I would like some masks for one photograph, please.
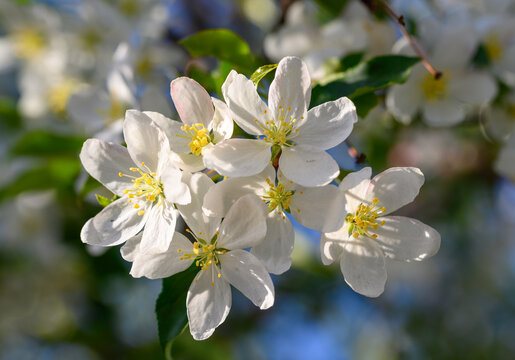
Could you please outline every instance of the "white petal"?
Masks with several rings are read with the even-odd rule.
[[[238,177],[255,175],[263,170],[269,162],[271,157],[270,144],[260,140],[242,139],[228,139],[210,148],[203,152],[204,162],[207,168],[213,169],[224,176],[233,177]]]
[[[379,199],[379,206],[385,206],[386,212],[380,215],[385,215],[390,213],[413,201],[418,194],[424,182],[424,176],[418,168],[410,167],[393,167],[379,174],[373,178],[367,191],[365,198],[367,202],[371,202],[373,198]]]
[[[81,238],[82,242],[92,245],[107,246],[114,246],[122,243],[136,235],[143,227],[149,215],[146,213],[142,216],[137,215],[139,210],[132,207],[127,197],[122,197],[106,207],[99,213],[85,224],[81,231]]]
[[[88,139],[84,144],[81,151],[80,156],[81,161],[84,167],[89,174],[118,196],[122,196],[125,189],[132,188],[133,184],[131,178],[124,176],[120,178],[119,173],[127,174],[130,173],[129,168],[135,166],[126,148],[120,145],[109,143],[96,139]]]
[[[210,266],[209,270],[200,270],[189,289],[186,302],[190,331],[195,340],[204,340],[211,336],[217,326],[218,326],[226,319],[231,307],[231,291],[229,283],[223,279],[219,279],[214,272],[214,267]]]
[[[302,126],[298,127],[299,133],[291,139],[299,145],[310,145],[323,150],[329,149],[339,144],[348,137],[358,119],[355,107],[350,99],[343,97],[335,101],[327,102],[308,111],[306,121]]]
[[[274,302],[274,287],[270,276],[262,263],[253,255],[247,251],[243,250],[234,250],[219,256],[222,277],[241,292],[262,310],[270,308]]]
[[[290,180],[300,185],[309,187],[326,185],[338,176],[339,172],[339,167],[335,160],[328,154],[324,151],[310,146],[304,146],[301,145],[288,148],[284,147],[279,162],[279,166],[284,175]]]
[[[108,95],[103,91],[93,87],[88,87],[70,96],[67,105],[67,112],[73,120],[83,125],[87,131],[95,132],[103,128],[105,125],[103,117],[103,110],[107,115],[107,111],[110,105]],[[112,121],[117,119],[108,119]]]
[[[443,99],[445,100],[430,102],[426,102],[423,106],[423,118],[426,123],[433,126],[452,126],[464,120],[465,114],[464,104],[455,99]]]
[[[173,205],[166,201],[161,205],[154,204],[148,212],[149,212],[143,233],[140,249],[140,253],[158,253],[166,251],[169,247],[169,245],[172,240],[176,225],[177,217],[178,216],[177,211],[173,209]]]
[[[365,201],[366,194],[370,184],[370,179],[372,172],[370,167],[366,167],[356,172],[351,173],[346,176],[339,185],[339,190],[345,194],[346,200],[346,212],[351,213],[356,211],[358,206]]]
[[[243,75],[233,73],[232,80],[227,88],[225,95],[226,102],[232,113],[234,121],[247,133],[253,135],[262,135],[263,131],[262,127],[265,126],[266,122],[271,116],[267,106],[259,96],[252,82]]]
[[[170,165],[164,167],[163,172],[159,175],[163,186],[163,190],[167,201],[172,203],[179,204],[187,204],[191,202],[191,195],[188,187],[182,180],[182,171],[176,168],[172,164],[168,164]]]
[[[217,244],[219,247],[231,250],[238,249],[242,249],[254,246],[264,239],[266,232],[266,222],[265,211],[261,199],[255,195],[251,194],[244,196],[237,200],[229,210],[220,227],[219,232],[219,236]]]
[[[462,69],[468,64],[477,48],[478,40],[476,33],[470,26],[456,26],[452,29],[446,30],[441,39],[437,42],[433,52],[432,62],[437,68]]]
[[[181,259],[183,251],[191,251],[192,247],[192,243],[183,235],[177,232],[171,234],[173,239],[169,246],[164,252],[156,253],[138,253],[134,259],[130,273],[134,278],[145,277],[152,279],[165,278],[173,275],[185,270],[193,263],[193,259]]]
[[[241,197],[248,194],[255,194],[259,196],[264,195],[264,190],[269,187],[266,181],[267,177],[271,181],[275,181],[275,169],[269,164],[265,169],[265,170],[258,174],[250,177],[234,178],[228,178],[216,184],[211,188],[209,190],[204,198],[203,209],[206,215],[213,216],[224,217],[227,213],[232,205]]]
[[[419,261],[432,256],[439,250],[441,239],[440,234],[433,228],[417,220],[409,218],[396,216],[379,217],[378,221],[384,220],[385,224],[374,231],[378,236],[375,240],[382,249],[386,256],[397,260],[410,261]]]
[[[497,92],[497,84],[491,75],[484,73],[472,73],[470,74],[461,74],[451,79],[449,86],[450,86],[449,90],[453,97],[454,98],[467,104],[483,104],[492,101]]]
[[[207,167],[204,164],[203,157],[192,154],[178,154],[178,156],[173,158],[173,162],[176,166],[185,171],[192,173],[196,172],[201,171]],[[205,150],[207,146],[203,149]]]
[[[169,143],[171,148],[174,152],[181,153],[190,153],[190,148],[188,145],[191,140],[177,135],[184,135],[184,131],[181,130],[181,128],[184,124],[179,121],[173,120],[157,112],[147,111],[142,112],[155,122],[163,131],[168,138]]]
[[[337,231],[329,233],[322,233],[320,246],[322,263],[325,265],[328,265],[341,258],[345,245],[349,240],[348,230],[349,228],[348,223],[344,223],[344,226]]]
[[[147,166],[152,171],[157,171],[159,166],[159,154],[162,148],[166,148],[169,152],[169,147],[168,140],[162,130],[146,115],[136,110],[127,110],[123,128],[124,137],[127,144],[127,148],[132,159],[142,170],[146,171]],[[140,165],[144,162],[145,166]]]
[[[412,74],[406,83],[401,85],[393,85],[388,91],[386,98],[386,104],[389,111],[400,121],[405,124],[409,124],[420,108],[423,100],[422,92],[419,88],[419,82],[421,77],[420,72],[425,71],[415,67]]]
[[[327,186],[310,188],[301,187],[297,189],[295,193],[291,198],[290,210],[293,217],[297,221],[302,225],[311,229],[323,232],[330,232],[335,231],[342,227],[346,216],[345,205],[345,196],[335,185],[328,185]]]
[[[232,136],[234,126],[231,112],[225,103],[215,98],[212,98],[213,105],[215,106],[215,111],[211,126],[213,130],[214,136],[214,143],[217,143]]]
[[[346,243],[341,259],[340,266],[346,282],[353,290],[363,295],[370,297],[377,297],[383,293],[387,277],[386,273],[384,256],[380,248],[374,242],[367,238],[361,237],[351,242]]]
[[[183,180],[189,185],[191,196],[191,203],[184,205],[177,204],[177,207],[188,227],[198,236],[209,241],[213,237],[220,223],[220,218],[214,217],[209,217],[204,214],[202,210],[202,204],[205,195],[214,184],[212,180],[206,175],[202,173],[191,174],[183,173]]]
[[[120,248],[120,252],[123,259],[127,261],[131,262],[135,261],[136,258],[139,253],[139,246],[141,242],[142,234],[143,234],[141,231],[140,233],[133,237],[127,240],[124,245]]]
[[[306,113],[310,102],[311,92],[311,81],[308,70],[304,62],[299,57],[285,57],[279,62],[272,85],[270,85],[268,102],[270,110],[272,111],[274,120],[278,119],[282,111],[279,107],[285,110],[284,117],[288,118],[291,116],[301,123],[301,118],[306,118]]]
[[[194,80],[186,77],[179,77],[171,82],[171,96],[181,119],[186,125],[191,125],[201,122],[207,129],[213,118],[214,112],[213,104],[207,91],[198,83]]]
[[[288,217],[283,217],[283,214],[279,214],[273,212],[268,214],[266,222],[267,230],[264,240],[251,248],[251,253],[259,259],[266,268],[268,272],[279,275],[283,273],[289,269],[291,265],[291,256],[294,246],[294,232],[292,224]]]

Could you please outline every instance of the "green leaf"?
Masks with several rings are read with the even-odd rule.
[[[23,192],[33,190],[42,190],[51,189],[64,190],[68,189],[73,191],[73,184],[80,171],[80,165],[77,159],[54,159],[45,164],[35,168],[28,170],[17,177],[11,182],[0,189],[0,201],[13,197]]]
[[[339,15],[347,4],[349,0],[315,0],[316,4],[325,10],[330,14],[331,14],[335,17]]]
[[[162,290],[156,302],[156,313],[158,325],[159,340],[163,349],[167,349],[168,344],[180,334],[186,326],[188,322],[186,310],[186,300],[187,292],[193,280],[198,272],[198,267],[192,264],[188,269],[184,271],[163,280]]]
[[[270,65],[265,65],[260,67],[251,75],[250,79],[254,84],[256,88],[258,87],[259,83],[266,75],[272,71],[277,68],[278,64],[268,64]]]
[[[314,106],[346,96],[352,99],[364,94],[369,93],[384,88],[393,84],[404,83],[408,78],[412,67],[420,61],[420,58],[395,55],[377,56],[344,72],[331,75],[325,79],[318,85],[313,88],[312,97],[312,106]]]
[[[7,97],[0,97],[0,128],[11,129],[17,129],[22,126],[22,122],[21,117],[17,109],[17,105],[15,101]]]
[[[225,29],[212,29],[202,31],[180,40],[179,43],[187,49],[193,57],[206,56],[211,56],[223,61],[226,61],[234,65],[247,69],[255,63],[255,59],[251,54],[249,46],[240,36],[229,30]]]
[[[357,96],[352,99],[356,107],[357,112],[358,116],[362,118],[362,119],[366,117],[368,114],[374,107],[378,105],[378,100],[376,95],[372,92]]]
[[[76,157],[80,150],[85,140],[83,137],[61,135],[42,130],[35,130],[24,135],[18,140],[11,150],[11,154],[22,156],[34,156],[38,157],[59,156],[67,155]]]
[[[112,196],[114,197],[110,199],[101,195],[97,194],[95,194],[96,198],[98,202],[102,207],[106,207],[119,198],[118,196]]]
[[[355,53],[351,53],[347,55],[340,60],[340,65],[342,70],[345,71],[352,68],[356,66],[360,63],[364,56],[364,52],[357,52]]]

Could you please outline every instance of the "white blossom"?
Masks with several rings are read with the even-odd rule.
[[[436,254],[440,245],[440,236],[437,231],[417,220],[400,216],[388,216],[392,212],[413,201],[424,181],[424,177],[418,168],[390,168],[370,180],[371,172],[369,167],[344,177],[338,188],[345,194],[347,215],[343,227],[335,232],[323,234],[321,240],[321,252],[322,260],[325,266],[339,259],[342,273],[346,281],[354,291],[367,296],[376,297],[383,293],[386,280],[385,257],[403,261],[419,261]]]
[[[252,82],[244,76],[233,71],[229,75],[222,88],[226,102],[236,123],[246,132],[257,137],[257,139],[228,139],[210,148],[208,157],[204,154],[204,160],[208,168],[214,169],[224,176],[235,177],[250,176],[261,172],[271,160],[271,152],[281,151],[279,166],[284,176],[298,184],[305,186],[319,186],[328,184],[338,175],[339,169],[335,160],[324,151],[341,143],[350,133],[357,118],[356,110],[352,102],[346,97],[325,103],[307,111],[311,95],[310,77],[306,66],[302,60],[296,57],[286,57],[279,62],[274,79],[269,90],[268,105],[260,98]]]
[[[81,232],[82,241],[91,245],[110,246],[118,245],[135,236],[142,230],[141,252],[157,252],[167,250],[172,239],[178,214],[173,204],[188,204],[191,200],[189,189],[182,181],[182,172],[174,167],[170,160],[171,156],[168,140],[165,134],[148,116],[136,110],[128,110],[123,128],[127,148],[113,143],[108,143],[98,139],[90,139],[85,142],[80,155],[83,166],[92,176],[120,198],[109,205],[85,224]]]
[[[186,303],[190,332],[197,341],[208,338],[227,316],[231,306],[231,285],[240,291],[262,310],[272,306],[274,302],[274,289],[272,281],[264,265],[253,255],[244,249],[254,246],[263,240],[266,232],[265,214],[257,196],[250,194],[243,196],[232,205],[222,221],[220,217],[208,217],[202,213],[202,200],[209,189],[214,183],[204,173],[192,174],[189,182],[192,194],[192,202],[187,205],[177,205],[189,229],[187,230],[194,238],[196,242],[192,243],[183,235],[177,232],[167,251],[159,254],[145,254],[138,250],[138,239],[132,239],[121,249],[125,259],[133,262],[131,273],[134,277],[162,278],[173,275],[188,268],[194,263],[200,269],[188,291]]]
[[[336,231],[343,225],[345,213],[345,200],[335,185],[307,188],[294,183],[284,178],[280,173],[276,180],[276,172],[272,166],[268,165],[263,172],[252,177],[232,178],[225,179],[211,187],[205,196],[203,208],[206,215],[223,217],[237,200],[247,194],[254,194],[262,198],[264,210],[268,213],[266,222],[267,232],[264,240],[252,248],[251,252],[267,266],[269,273],[280,274],[288,270],[291,265],[291,255],[294,244],[294,233],[292,224],[286,214],[290,212],[294,219],[302,225],[315,230],[326,232]],[[340,196],[343,201],[333,201]]]

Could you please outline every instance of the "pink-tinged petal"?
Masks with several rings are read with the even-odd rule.
[[[134,236],[141,231],[147,220],[148,216],[147,212],[141,216],[137,215],[139,210],[134,208],[127,197],[122,197],[106,207],[99,213],[85,224],[81,231],[81,238],[82,242],[92,245],[105,246],[113,246],[121,244]]]
[[[232,113],[234,121],[247,133],[253,135],[262,135],[266,123],[272,116],[267,106],[259,96],[252,82],[244,76],[240,74],[231,73],[228,78],[229,83],[226,86],[226,90],[224,94],[225,100]]]
[[[271,181],[275,181],[275,169],[270,165],[268,165],[265,170],[258,174],[250,177],[234,178],[229,178],[217,183],[211,188],[209,190],[204,198],[203,209],[205,214],[211,216],[224,217],[227,213],[232,205],[241,197],[248,194],[254,194],[260,196],[264,195],[268,185],[266,181],[267,177]]]
[[[461,122],[465,119],[465,111],[464,104],[456,99],[443,99],[445,100],[424,103],[422,112],[424,120],[426,123],[432,126],[451,126]]]
[[[225,320],[230,310],[232,302],[230,284],[222,278],[219,279],[213,265],[206,270],[200,270],[195,279],[189,288],[186,301],[190,332],[195,340],[204,340],[211,336],[216,328]]]
[[[393,167],[379,174],[372,179],[366,193],[365,199],[367,203],[371,203],[374,198],[379,199],[379,206],[385,207],[386,211],[380,215],[385,215],[391,213],[407,204],[411,203],[419,193],[420,189],[424,182],[424,176],[418,168],[410,167]]]
[[[397,216],[386,216],[378,219],[378,221],[385,221],[384,225],[377,227],[379,229],[372,231],[379,236],[374,240],[384,252],[385,256],[397,260],[408,261],[420,261],[432,256],[437,253],[440,247],[441,238],[439,233],[431,227],[415,219]]]
[[[297,188],[295,194],[291,197],[290,210],[294,219],[302,225],[308,228],[323,232],[330,232],[335,231],[342,227],[345,219],[346,213],[345,208],[346,202],[344,194],[334,185],[326,185],[328,186],[310,188],[302,187]]]
[[[482,104],[491,102],[497,93],[497,84],[494,78],[488,74],[484,73],[472,73],[468,74],[461,74],[458,76],[451,78],[449,91],[452,97],[466,104]]]
[[[211,240],[220,224],[221,218],[217,217],[209,217],[204,214],[202,210],[202,206],[204,198],[209,189],[214,185],[214,182],[206,175],[202,173],[191,174],[183,173],[183,180],[189,187],[191,195],[191,202],[185,205],[177,204],[177,207],[186,224],[193,233],[202,239]]]
[[[140,252],[144,254],[149,253],[160,253],[165,251],[168,249],[174,234],[178,215],[177,211],[173,209],[173,205],[165,201],[162,205],[153,205],[151,209],[148,210],[149,214],[143,232],[142,240],[140,246]]]
[[[308,111],[306,123],[296,128],[299,130],[297,135],[291,137],[298,145],[308,145],[316,147],[323,150],[329,149],[339,144],[349,136],[353,128],[354,123],[356,123],[358,119],[355,107],[350,99],[343,97],[335,101],[327,102]]]
[[[211,125],[214,135],[214,143],[217,143],[232,136],[234,126],[231,112],[227,105],[223,102],[215,98],[211,98],[215,107],[215,111],[213,119]]]
[[[203,153],[204,159],[204,163],[207,168],[215,170],[222,175],[230,177],[239,177],[255,175],[261,172],[269,162],[271,157],[270,144],[260,140],[242,139],[228,139],[212,147],[207,148]]]
[[[339,175],[339,167],[335,160],[323,150],[309,146],[304,146],[300,145],[288,148],[283,147],[281,156],[279,160],[279,167],[286,178],[300,185],[308,187],[327,185]]]
[[[287,271],[291,265],[291,256],[294,246],[294,231],[291,221],[286,216],[272,212],[267,215],[266,225],[267,231],[264,240],[251,248],[251,253],[259,259],[266,268],[268,272],[279,275]]]
[[[299,57],[285,57],[279,62],[272,85],[270,85],[268,103],[273,115],[273,119],[277,120],[282,114],[285,119],[294,118],[300,123],[306,118],[307,110],[309,106],[311,94],[311,81],[308,69],[304,62]]]
[[[328,265],[340,259],[343,253],[346,243],[350,241],[348,233],[349,228],[348,223],[344,223],[344,226],[338,230],[334,232],[328,233],[322,233],[320,246],[322,263],[325,265]]]
[[[124,191],[133,186],[132,179],[125,176],[120,177],[118,173],[127,174],[131,173],[129,169],[135,165],[126,148],[118,144],[108,143],[98,139],[87,139],[83,146],[80,155],[81,162],[88,173],[116,195],[122,196]]]
[[[217,245],[219,247],[231,250],[248,248],[254,246],[263,240],[266,234],[266,216],[264,207],[260,198],[253,194],[249,194],[242,197],[235,202],[229,210],[222,223],[219,230],[219,235]]]
[[[219,256],[222,277],[249,299],[262,310],[270,308],[274,302],[274,287],[271,278],[263,264],[253,255],[247,251],[243,250],[234,250]]]
[[[134,258],[130,273],[134,278],[145,277],[152,279],[165,278],[173,275],[185,270],[193,263],[194,259],[181,259],[182,255],[185,251],[191,251],[192,247],[192,243],[182,234],[176,232],[171,234],[173,239],[169,246],[164,252],[156,253],[148,253],[138,252]]]
[[[377,297],[383,293],[387,277],[385,266],[385,260],[382,251],[379,246],[369,239],[364,237],[362,237],[346,243],[341,258],[340,267],[346,283],[356,292],[369,297]]]
[[[147,168],[154,172],[158,170],[160,164],[159,154],[163,151],[169,151],[169,145],[167,137],[161,129],[147,116],[141,112],[136,110],[127,110],[126,117],[123,126],[124,137],[127,144],[127,148],[132,159],[142,170],[147,171]],[[146,164],[143,167],[142,163]]]
[[[202,123],[207,129],[213,118],[214,110],[211,98],[206,90],[198,83],[194,80],[186,77],[179,77],[171,82],[171,96],[181,120],[186,124],[190,126],[197,123]]]

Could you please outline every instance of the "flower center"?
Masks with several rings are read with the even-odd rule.
[[[289,135],[293,132],[298,132],[298,129],[294,129],[294,125],[296,120],[292,115],[287,116],[291,109],[289,106],[286,110],[286,116],[285,113],[285,109],[281,106],[279,106],[280,114],[276,122],[272,120],[266,121],[265,126],[258,124],[263,130],[264,140],[274,145],[287,146],[296,146],[292,141],[288,140]],[[253,120],[257,123],[257,119]],[[265,112],[266,115],[266,109]]]
[[[185,136],[177,135],[183,137],[187,138],[191,140],[189,144],[190,148],[192,154],[199,156],[201,155],[202,149],[203,147],[212,142],[212,138],[210,134],[203,124],[197,123],[190,126],[184,124],[181,128],[186,134]]]
[[[56,114],[64,114],[66,109],[67,104],[70,97],[75,90],[79,86],[76,80],[71,79],[67,79],[51,87],[47,95],[48,103],[51,110]]]
[[[443,76],[436,80],[433,75],[427,74],[422,81],[420,85],[425,98],[428,100],[435,100],[443,98],[447,94],[448,86],[448,75],[444,74]]]
[[[286,187],[280,182],[276,185],[273,184],[269,178],[267,178],[266,181],[269,186],[269,189],[266,193],[266,195],[262,196],[263,201],[267,204],[270,212],[272,212],[277,208],[279,213],[283,211],[289,211],[291,197],[294,193],[294,191],[286,189]]]
[[[130,168],[130,171],[139,173],[140,177],[129,175],[127,175],[120,172],[119,175],[121,177],[125,176],[131,178],[133,183],[132,188],[127,188],[124,192],[128,197],[130,202],[135,202],[133,206],[136,210],[142,206],[137,202],[145,202],[149,201],[153,203],[157,201],[158,206],[162,204],[163,190],[162,184],[156,176],[156,173],[149,170],[143,162],[142,165],[149,171],[145,172],[138,168]],[[138,213],[140,216],[144,214],[146,210],[140,210]]]
[[[177,252],[182,254],[179,260],[191,259],[195,260],[195,265],[202,270],[208,270],[212,264],[213,266],[213,270],[215,270],[218,278],[221,278],[221,274],[219,268],[219,255],[226,254],[227,250],[216,247],[217,238],[219,234],[218,231],[209,244],[204,240],[196,236],[193,232],[188,229],[185,230],[192,235],[196,240],[193,244],[192,252],[183,252],[182,248],[177,250]],[[214,285],[214,274],[211,284]],[[198,235],[203,235],[200,231]]]
[[[498,35],[496,34],[490,34],[486,39],[484,46],[487,53],[488,57],[491,61],[494,61],[499,60],[502,55],[503,49],[503,47],[500,40]]]
[[[110,124],[119,119],[123,118],[126,110],[127,110],[127,106],[121,102],[117,100],[110,96],[109,101],[109,108],[101,108],[97,109],[97,113],[101,116],[106,124]]]
[[[28,59],[41,53],[44,49],[46,45],[45,39],[41,33],[35,29],[28,27],[30,28],[25,28],[18,32],[13,35],[13,37],[15,44],[15,48],[18,56],[24,59]]]
[[[371,234],[369,228],[372,228],[373,230],[377,230],[379,226],[383,226],[385,222],[384,220],[379,223],[376,221],[377,217],[386,212],[386,207],[379,207],[378,204],[379,202],[377,198],[372,199],[372,205],[366,205],[362,203],[358,206],[357,211],[353,214],[347,214],[345,221],[350,224],[348,234],[356,238],[361,235],[366,235],[372,238],[377,238],[377,234]]]

